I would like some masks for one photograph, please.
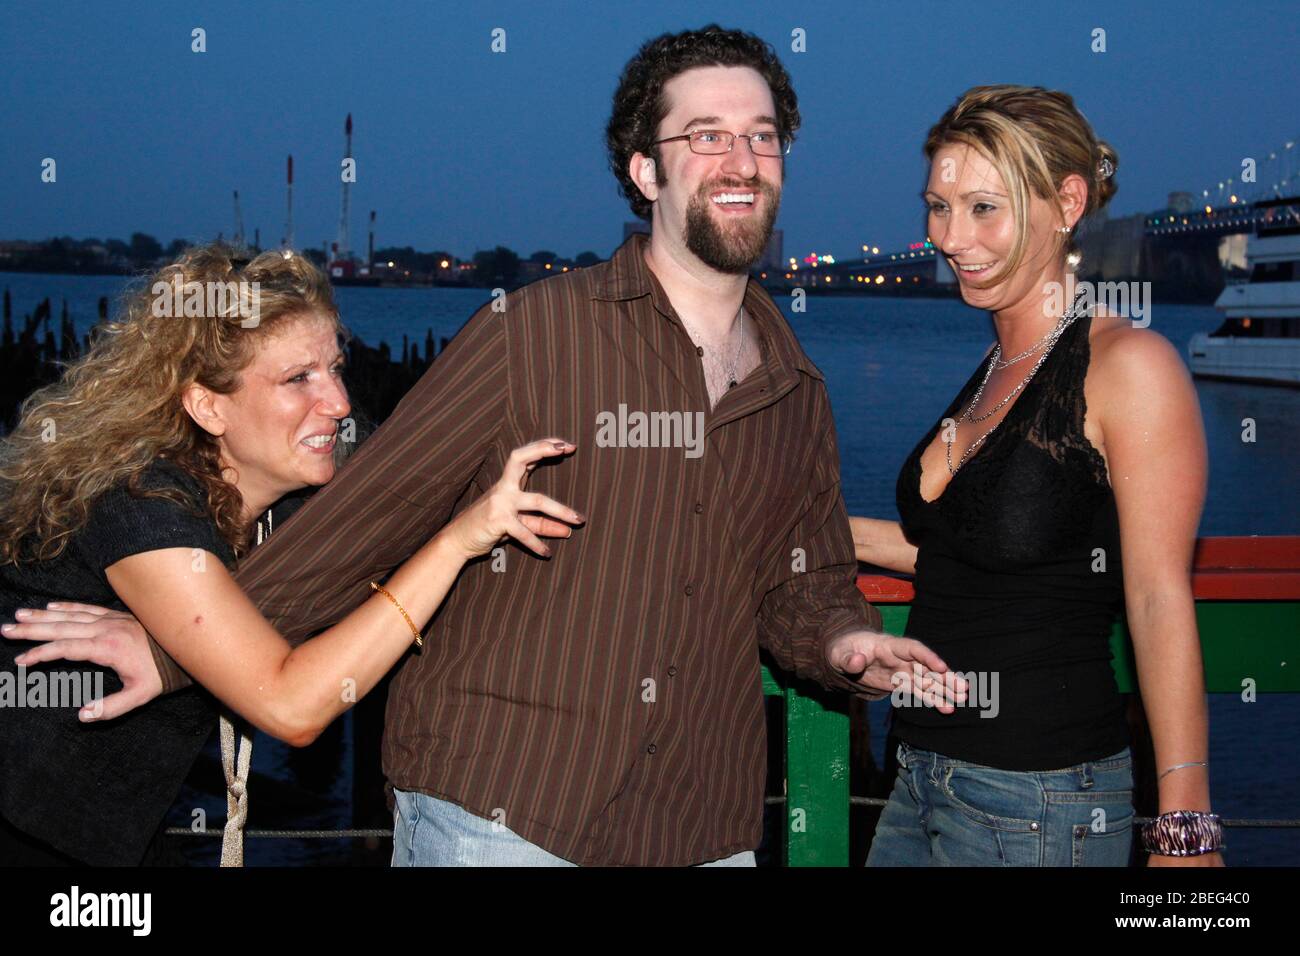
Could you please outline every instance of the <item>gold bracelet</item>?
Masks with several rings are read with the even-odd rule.
[[[411,629],[414,636],[414,642],[417,647],[422,647],[423,643],[422,636],[405,610],[393,595],[385,588],[373,581],[369,583],[372,589],[385,595],[399,611]]]

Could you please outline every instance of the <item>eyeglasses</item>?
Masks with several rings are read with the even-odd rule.
[[[686,139],[692,152],[704,155],[716,155],[730,152],[736,139],[746,139],[752,152],[757,156],[776,157],[788,154],[792,141],[789,137],[773,131],[763,131],[750,134],[736,134],[723,130],[696,130],[689,133],[662,139],[651,145],[656,145]]]

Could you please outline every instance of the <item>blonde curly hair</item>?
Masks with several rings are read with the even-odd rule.
[[[223,395],[239,389],[242,372],[253,360],[258,342],[290,320],[309,314],[328,318],[344,336],[328,279],[310,262],[296,253],[274,249],[249,260],[227,245],[216,243],[193,248],[125,292],[118,317],[94,330],[88,353],[68,366],[60,380],[31,394],[23,404],[17,427],[0,445],[0,564],[56,558],[86,521],[96,499],[123,482],[133,492],[193,505],[176,490],[142,491],[141,474],[157,459],[167,459],[195,479],[206,492],[208,510],[223,538],[241,555],[247,548],[249,530],[241,519],[242,497],[234,485],[223,479],[217,440],[193,421],[180,401],[185,388],[196,383]]]

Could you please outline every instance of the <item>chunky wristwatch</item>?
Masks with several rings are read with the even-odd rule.
[[[1155,854],[1178,857],[1196,856],[1223,850],[1223,831],[1219,815],[1195,811],[1173,811],[1159,816],[1142,827],[1142,840],[1147,851]]]

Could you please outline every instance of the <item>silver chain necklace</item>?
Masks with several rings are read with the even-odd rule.
[[[720,359],[728,382],[727,389],[737,386],[737,373],[741,356],[747,340],[745,322],[746,315],[742,304],[737,314],[737,322],[740,327],[740,340],[733,357],[729,362],[724,354]],[[679,318],[693,341],[698,345],[701,338],[696,331],[680,314]],[[707,347],[715,353],[720,350],[711,345]]]
[[[953,427],[953,441],[945,442],[947,465],[951,476],[955,476],[956,472],[973,452],[997,429],[1001,422],[996,423],[967,448],[955,466],[952,462],[951,450],[956,438],[956,430],[960,422],[978,423],[986,420],[1008,404],[1031,380],[1050,354],[1054,346],[1064,332],[1079,316],[1079,306],[1084,297],[1080,294],[1045,339],[1034,348],[1046,343],[1046,347],[1026,377],[989,411],[977,417],[972,412],[978,403],[990,378],[1001,352],[1000,344],[995,347],[985,374],[973,398]],[[1006,364],[1019,360],[1023,355]]]
[[[1000,359],[995,361],[995,365],[998,370],[1002,370],[1023,360],[1031,355],[1063,330],[1064,315],[1056,326],[1034,345],[1012,358],[1004,361]]]

